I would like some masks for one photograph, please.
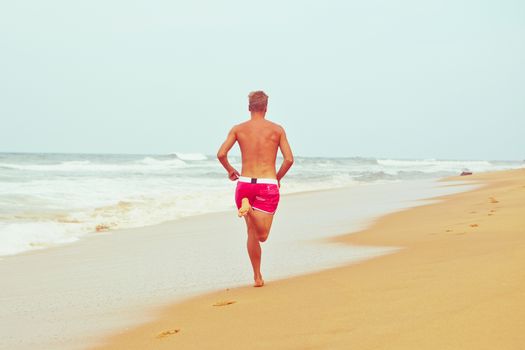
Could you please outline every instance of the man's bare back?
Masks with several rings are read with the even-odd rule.
[[[226,140],[221,147],[218,153],[218,158],[226,169],[231,180],[236,180],[239,175],[227,160],[227,153],[236,142],[238,142],[241,150],[242,160],[242,165],[241,176],[253,178],[273,178],[280,181],[287,171],[293,162],[293,157],[290,146],[287,139],[285,131],[281,126],[265,119],[263,114],[252,113],[252,119],[233,127],[228,135]],[[275,167],[277,152],[280,147],[284,159],[281,167],[277,173]]]
[[[242,166],[241,175],[252,178],[277,178],[275,165],[277,153],[279,146],[287,143],[286,136],[282,127],[272,122],[262,119],[254,119],[238,125],[234,128],[241,151],[242,157]]]
[[[265,285],[260,271],[261,253],[260,242],[264,242],[268,237],[280,196],[279,194],[280,182],[293,163],[293,155],[284,130],[282,127],[265,119],[268,95],[261,91],[250,93],[250,105],[251,119],[232,128],[217,154],[219,160],[228,173],[228,177],[233,181],[238,180],[235,197],[239,217],[244,217],[246,222],[248,237],[247,247],[254,273],[255,286],[260,287]],[[241,149],[242,161],[241,175],[229,162],[227,156],[229,151],[237,141]],[[277,153],[280,148],[284,161],[277,172],[275,166]]]
[[[242,158],[242,176],[253,178],[276,178],[276,173],[275,164],[277,152],[280,141],[281,135],[283,131],[281,127],[274,123],[261,118],[260,120],[250,120],[235,127],[238,142],[241,150]]]

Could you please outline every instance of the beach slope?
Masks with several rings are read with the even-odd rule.
[[[485,185],[472,191],[441,197],[442,201],[387,215],[376,221],[369,229],[335,238],[339,242],[355,245],[372,245],[404,247],[395,253],[362,262],[311,274],[268,283],[264,288],[241,287],[212,293],[162,308],[153,322],[108,337],[98,349],[347,349],[521,349],[525,348],[525,169],[470,176],[467,180]]]

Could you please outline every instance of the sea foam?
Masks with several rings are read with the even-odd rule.
[[[94,232],[149,225],[199,214],[225,210],[234,210],[233,196],[235,183],[229,180],[225,171],[215,159],[200,153],[177,153],[165,155],[8,154],[0,154],[0,255],[8,255],[74,241],[85,235]],[[418,160],[379,159],[358,157],[336,158],[313,158],[297,157],[294,166],[281,183],[281,194],[360,185],[360,184],[434,178],[459,174],[465,167],[475,172],[507,169],[523,167],[523,162],[459,161],[428,159]],[[234,155],[229,159],[236,168],[240,170],[240,156]]]

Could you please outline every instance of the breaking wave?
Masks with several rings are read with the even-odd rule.
[[[207,160],[208,158],[207,156],[201,153],[183,153],[175,152],[170,155],[172,155],[176,156],[178,159],[186,161],[198,161]]]
[[[0,154],[0,255],[8,255],[34,249],[39,249],[66,242],[72,242],[87,234],[94,232],[149,225],[193,215],[233,208],[232,193],[236,184],[228,180],[225,172],[217,161],[201,153],[177,153],[167,155],[105,155],[59,154]],[[468,160],[464,161],[428,159],[414,160],[380,159],[361,157],[333,158],[312,157],[296,157],[296,163],[283,182],[282,194],[371,183],[433,178],[459,174],[465,167],[474,172],[510,169],[524,166],[524,162],[486,161]],[[231,155],[230,161],[236,168],[240,168],[240,157]]]

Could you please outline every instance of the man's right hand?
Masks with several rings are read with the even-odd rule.
[[[234,169],[233,170],[229,172],[228,176],[231,181],[235,181],[238,180],[238,179],[240,175],[238,171]]]

